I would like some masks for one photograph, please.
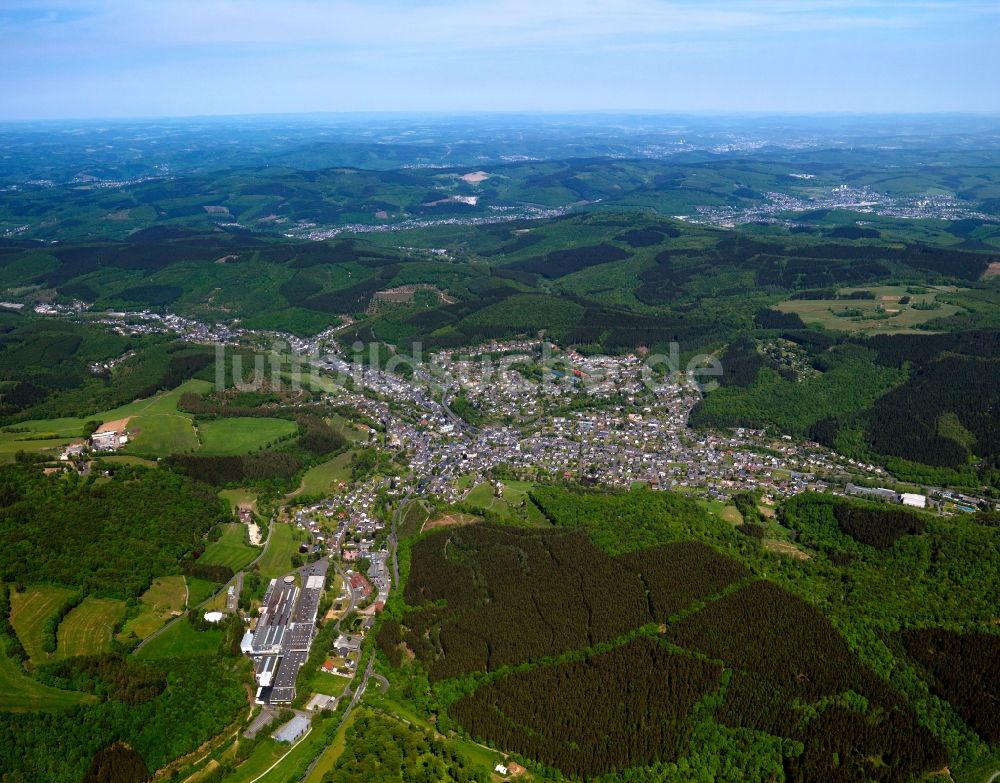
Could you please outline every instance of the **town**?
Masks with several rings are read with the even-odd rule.
[[[371,443],[409,465],[409,474],[397,477],[394,492],[400,496],[428,494],[453,503],[464,494],[458,479],[471,475],[481,482],[493,473],[529,480],[567,479],[625,488],[639,484],[720,500],[740,491],[757,491],[773,502],[808,490],[846,492],[848,484],[873,488],[894,481],[882,466],[850,459],[818,444],[758,429],[694,430],[687,425],[690,413],[701,397],[697,372],[658,372],[637,355],[588,356],[536,339],[510,340],[433,354],[422,364],[402,355],[399,359],[413,370],[408,377],[364,361],[366,345],[349,353],[335,341],[343,323],[307,339],[286,333],[246,329],[236,324],[206,324],[176,315],[146,312],[105,314],[101,321],[121,332],[169,333],[189,342],[212,345],[219,351],[239,345],[263,352],[269,363],[292,368],[290,385],[309,388],[320,378],[325,401],[349,407],[384,430],[384,439],[369,431]],[[952,512],[973,510],[990,500],[929,485],[922,493],[930,507]],[[106,448],[115,436],[111,422],[94,435],[94,449]],[[460,399],[465,419],[454,411]],[[366,514],[363,502],[356,513]]]

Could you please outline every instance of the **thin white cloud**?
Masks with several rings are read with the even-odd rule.
[[[969,0],[613,0],[251,0],[0,0],[0,117],[316,110],[474,107],[478,108],[669,107],[824,109],[832,105],[871,109],[931,106],[997,107],[990,85],[998,61],[988,34],[1000,23],[1000,1]]]
[[[493,2],[374,0],[359,3],[345,0],[254,0],[205,2],[201,0],[147,0],[38,3],[8,0],[0,17],[0,36],[16,48],[60,43],[72,48],[102,47],[283,46],[314,46],[391,48],[490,49],[547,42],[554,46],[635,36],[668,38],[701,33],[769,33],[928,25],[943,16],[995,15],[1000,9],[999,3],[967,2],[835,2],[831,0],[780,0],[705,2],[654,0],[619,0],[600,2],[561,0],[497,0]],[[37,13],[19,17],[18,11]]]

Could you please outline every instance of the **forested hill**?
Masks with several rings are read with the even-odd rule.
[[[990,329],[937,334],[878,335],[868,338],[833,338],[815,333],[786,330],[773,337],[746,338],[731,344],[721,359],[726,370],[720,390],[709,393],[690,419],[695,426],[770,426],[784,432],[807,437],[861,460],[886,462],[899,475],[923,482],[997,486],[1000,481],[1000,429],[996,425],[1000,401],[1000,330]],[[780,356],[765,346],[780,346]]]
[[[155,576],[180,573],[180,558],[203,546],[203,537],[214,525],[231,520],[229,508],[209,488],[168,471],[116,465],[115,476],[79,478],[76,473],[45,475],[36,466],[0,465],[0,535],[5,544],[0,550],[0,581],[10,583],[42,582],[73,587],[96,595],[135,599],[148,588]]]

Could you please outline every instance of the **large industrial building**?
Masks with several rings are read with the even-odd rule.
[[[271,581],[265,594],[256,628],[245,635],[241,646],[244,653],[253,659],[258,687],[256,698],[260,704],[286,704],[292,702],[296,696],[295,685],[298,673],[308,657],[310,647],[315,635],[317,613],[325,582],[328,562],[325,558],[299,570],[299,579],[293,574]]]

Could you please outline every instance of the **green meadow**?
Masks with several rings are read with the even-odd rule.
[[[233,523],[225,525],[220,540],[210,542],[199,560],[202,564],[228,566],[235,572],[243,569],[260,553],[259,549],[248,544],[246,526],[241,523]]]

